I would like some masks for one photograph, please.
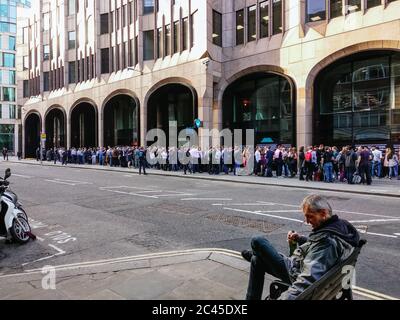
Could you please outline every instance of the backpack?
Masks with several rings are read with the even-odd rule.
[[[141,151],[139,151],[139,158],[143,158],[144,157],[144,153],[141,149]]]
[[[305,155],[305,161],[307,162],[311,162],[312,158],[312,156],[311,152],[307,152]]]

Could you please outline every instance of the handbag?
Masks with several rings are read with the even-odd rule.
[[[355,184],[360,184],[362,180],[362,179],[358,171],[356,171],[353,176],[353,178],[352,182]]]

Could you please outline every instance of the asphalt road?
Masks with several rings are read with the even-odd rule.
[[[287,252],[286,235],[289,230],[294,230],[307,234],[311,228],[302,223],[302,216],[299,206],[305,196],[316,191],[254,185],[185,179],[175,177],[141,176],[124,173],[65,168],[32,166],[25,164],[9,164],[13,174],[10,180],[12,190],[17,193],[30,218],[34,233],[39,237],[38,241],[22,246],[5,244],[4,240],[0,239],[0,275],[15,273],[48,265],[59,265],[145,254],[196,248],[222,248],[240,251],[249,247],[251,237],[255,235],[265,235],[283,252]],[[340,216],[352,222],[364,232],[363,237],[369,240],[359,259],[356,276],[356,286],[400,298],[400,256],[399,252],[400,232],[400,199],[370,195],[354,195],[346,193],[322,192],[329,198],[336,213]],[[3,173],[6,167],[3,161],[0,165],[0,172]]]

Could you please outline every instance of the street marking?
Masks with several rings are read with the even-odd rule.
[[[144,188],[125,186],[120,186],[118,187],[103,187],[99,188],[100,190],[120,194],[137,196],[138,197],[143,197],[147,198],[158,199],[162,197],[175,197],[180,196],[178,197],[187,196],[192,196],[192,194],[190,194],[182,192],[173,191],[159,190],[149,190],[148,188]],[[131,189],[138,190],[134,192],[120,191],[115,189]],[[162,193],[160,194],[152,195],[148,195],[145,193]]]
[[[356,287],[358,286],[353,286],[353,292],[354,290],[357,294],[364,295],[369,295],[376,298],[375,299],[375,301],[378,297],[381,300],[400,300],[397,298],[395,298],[378,292],[369,290],[364,288]]]
[[[357,229],[361,234],[365,234],[369,235],[378,236],[390,238],[394,238],[397,239],[398,237],[399,236],[389,235],[385,234],[377,233],[368,232],[364,230]]]
[[[260,204],[258,203],[254,203],[242,204],[236,203],[238,204],[228,204],[231,206],[256,206],[260,207]],[[211,205],[215,206],[225,206],[226,204],[221,203],[218,203],[214,204]],[[265,206],[274,206],[274,204],[262,204]]]
[[[365,223],[382,222],[395,222],[400,221],[400,219],[373,219],[371,220],[352,220],[348,222],[353,223]]]
[[[34,263],[46,260],[62,255],[66,253],[65,251],[51,244],[47,245],[57,251],[57,254],[56,254],[49,256],[38,259],[31,262],[25,263],[20,266],[25,266],[30,264],[34,264]]]
[[[301,214],[301,211],[299,210],[271,210],[267,211],[255,211],[258,213],[286,213],[286,212],[290,213],[292,212]]]
[[[51,180],[45,180],[46,182],[50,182],[60,184],[68,185],[72,186],[83,185],[89,185],[93,184],[93,183],[78,181],[67,180],[61,179],[55,179]]]
[[[395,236],[400,236],[400,233],[394,233]]]
[[[237,212],[248,213],[261,216],[264,216],[276,218],[278,219],[291,221],[298,222],[303,224],[304,222],[305,221],[301,220],[289,218],[273,215],[256,212],[244,210],[231,208],[224,207],[225,210],[228,210]]]
[[[13,176],[23,178],[30,179],[34,177],[30,176],[29,176],[17,174],[12,174]]]

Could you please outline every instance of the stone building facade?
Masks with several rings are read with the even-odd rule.
[[[144,144],[147,131],[156,128],[167,129],[169,120],[176,120],[180,129],[191,127],[195,118],[203,120],[203,127],[199,129],[200,143],[204,143],[205,129],[255,129],[257,145],[283,143],[298,146],[320,143],[337,144],[371,144],[400,145],[400,0],[206,0],[202,1],[192,0],[84,0],[52,1],[44,0],[31,11],[31,17],[20,24],[18,31],[19,98],[22,104],[23,150],[26,156],[31,156],[39,142],[40,131],[47,134],[47,147],[60,146],[69,147]]]

